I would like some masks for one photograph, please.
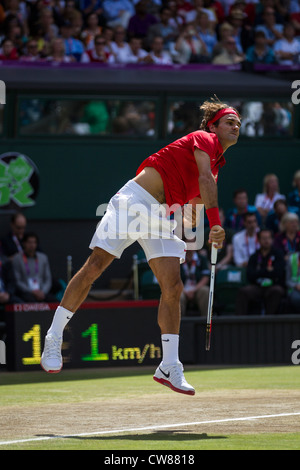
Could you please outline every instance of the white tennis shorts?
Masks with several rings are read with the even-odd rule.
[[[155,198],[133,180],[129,180],[112,198],[107,207],[106,212],[101,221],[98,225],[90,244],[91,249],[98,247],[119,258],[125,249],[136,241],[140,244],[145,253],[147,260],[160,257],[175,257],[179,258],[181,263],[185,262],[186,243],[179,238],[174,233],[174,221],[169,219],[166,214],[166,210],[164,206],[159,204]]]

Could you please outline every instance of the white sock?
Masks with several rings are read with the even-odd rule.
[[[47,333],[56,334],[56,336],[61,337],[63,336],[63,331],[65,327],[74,314],[60,305],[56,310],[52,323]]]
[[[173,334],[162,334],[161,337],[163,353],[163,358],[162,360],[164,365],[168,365],[173,364],[177,362],[179,362],[178,352],[179,346],[179,335]]]

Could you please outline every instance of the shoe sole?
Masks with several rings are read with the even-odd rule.
[[[178,393],[189,395],[195,395],[195,390],[186,391],[173,386],[170,382],[162,378],[160,379],[154,376],[153,375],[153,379],[157,382],[168,387],[174,391]]]
[[[63,366],[60,366],[62,367],[58,370],[46,370],[43,366],[41,361],[40,364],[40,365],[43,370],[47,373],[55,374],[60,372],[61,371]]]

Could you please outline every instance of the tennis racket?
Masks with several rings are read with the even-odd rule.
[[[211,270],[210,281],[209,300],[207,316],[206,333],[206,351],[210,350],[211,335],[212,323],[213,303],[214,295],[215,273],[215,268],[217,260],[217,254],[218,250],[212,243],[211,254]]]

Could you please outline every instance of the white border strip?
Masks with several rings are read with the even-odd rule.
[[[208,424],[231,422],[254,420],[261,419],[266,419],[282,417],[295,416],[300,415],[300,412],[294,412],[292,413],[284,413],[276,414],[245,417],[203,421],[180,423],[161,425],[148,426],[135,428],[128,428],[112,430],[91,432],[89,433],[84,433],[65,435],[48,436],[24,439],[13,440],[9,441],[0,441],[0,445],[7,445],[24,443],[29,442],[47,441],[48,440],[69,438],[84,437],[100,435],[115,434],[144,431],[151,431],[155,430],[172,428],[177,427],[183,427]]]

